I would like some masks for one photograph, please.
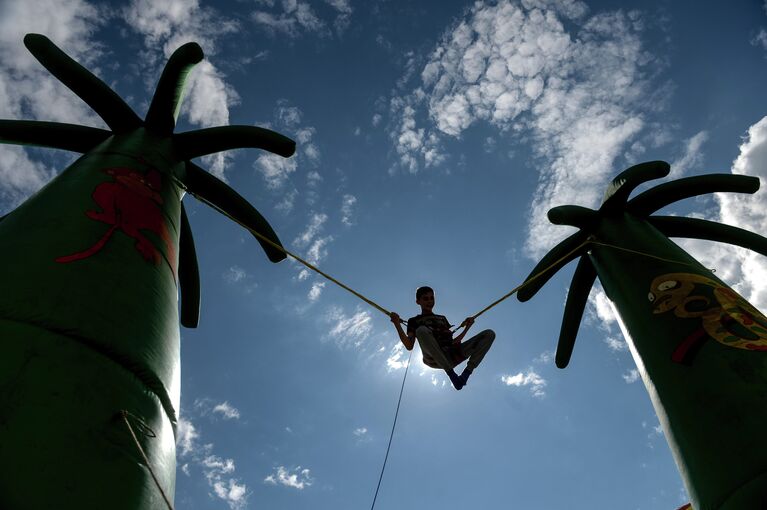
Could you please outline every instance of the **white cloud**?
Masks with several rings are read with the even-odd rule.
[[[319,162],[320,156],[320,152],[316,144],[312,143],[307,143],[303,145],[303,149],[304,153],[311,162],[315,163]]]
[[[593,184],[608,181],[618,159],[647,125],[646,97],[651,91],[643,77],[653,60],[642,46],[639,35],[642,21],[637,13],[619,11],[586,16],[587,8],[583,2],[523,1],[501,0],[497,2],[476,1],[465,17],[447,31],[422,68],[419,85],[409,94],[392,98],[390,110],[396,120],[390,133],[402,167],[411,173],[443,161],[442,139],[460,137],[467,128],[477,122],[488,123],[503,132],[516,133],[532,140],[536,157],[540,159],[541,177],[530,208],[529,232],[525,247],[530,255],[539,256],[563,237],[563,229],[549,224],[545,214],[552,206],[573,203],[593,207],[601,197],[601,189]]]
[[[603,338],[605,343],[612,351],[617,352],[624,351],[628,350],[628,345],[626,341],[622,337],[616,336],[607,336]]]
[[[283,0],[279,2],[260,2],[262,6],[270,10],[258,9],[251,14],[251,19],[259,26],[263,28],[272,35],[282,34],[295,39],[305,33],[310,34],[315,34],[321,37],[327,37],[332,34],[328,27],[329,21],[325,16],[321,16],[308,2],[297,0]],[[324,10],[334,17],[332,23],[338,35],[342,34],[349,25],[353,10],[348,0],[324,0],[328,7]]]
[[[295,201],[298,195],[298,190],[294,189],[288,192],[284,193],[281,200],[275,205],[275,209],[279,211],[284,214],[290,213],[293,209],[295,205]]]
[[[341,214],[342,212],[342,220],[341,220],[344,225],[350,226],[354,224],[353,215],[353,210],[356,203],[358,199],[353,195],[349,194],[345,194],[342,199]]]
[[[532,395],[536,397],[541,398],[545,396],[545,388],[547,385],[547,381],[543,378],[530,367],[526,372],[520,372],[514,375],[502,375],[501,380],[506,386],[529,387]]]
[[[359,348],[372,332],[372,318],[369,312],[358,307],[353,315],[347,315],[339,306],[332,306],[326,313],[323,320],[332,326],[326,337],[334,340],[339,347],[344,348],[351,346]]]
[[[289,106],[285,100],[281,100],[276,112],[276,116],[279,122],[287,128],[294,129],[298,127],[301,123],[303,114],[299,108],[294,106]],[[298,137],[300,142],[304,143],[310,139],[312,131],[299,130],[298,133],[304,133]]]
[[[767,263],[764,257],[754,252],[724,244],[698,240],[677,239],[678,243],[706,267],[715,268],[717,277],[728,283],[735,290],[760,310],[767,311]],[[714,195],[718,210],[708,219],[739,227],[763,235],[767,230],[767,196],[761,191],[755,194],[719,193]],[[767,180],[767,116],[748,129],[747,135],[741,145],[739,154],[732,166],[731,173],[738,175],[749,175],[758,177],[763,185]]]
[[[328,21],[322,19],[309,2],[298,0],[283,0],[279,2],[260,2],[263,6],[271,9],[270,11],[262,10],[256,10],[251,15],[252,20],[258,25],[264,28],[272,35],[281,34],[294,38],[298,37],[304,33],[313,33],[323,37],[330,36],[331,32],[328,28]],[[353,10],[348,0],[325,0],[330,12],[334,17],[332,23],[339,37],[349,25]]]
[[[361,428],[357,428],[352,432],[354,436],[360,438],[364,437],[368,433],[368,429],[364,427],[359,427]]]
[[[315,187],[319,185],[319,184],[323,179],[320,173],[316,171],[311,171],[307,173],[307,185],[311,187]]]
[[[158,48],[166,58],[176,49],[183,44],[190,41],[199,42],[206,52],[216,52],[219,38],[223,35],[239,31],[240,27],[238,21],[219,16],[214,9],[201,7],[198,0],[172,0],[161,2],[155,2],[151,0],[132,0],[128,6],[123,9],[121,15],[131,28],[143,36],[146,48],[151,52]],[[158,59],[159,55],[153,53],[148,56]]]
[[[188,476],[190,472],[190,463],[200,469],[209,485],[217,497],[225,502],[231,510],[241,510],[246,507],[249,493],[246,485],[233,476],[236,468],[233,460],[220,457],[213,454],[213,443],[201,443],[200,434],[190,420],[180,417],[178,425],[177,447],[179,451],[179,460],[184,462],[184,471]]]
[[[555,353],[552,351],[545,351],[534,359],[534,363],[548,364],[552,362],[555,357]]]
[[[233,419],[239,419],[240,415],[239,410],[231,405],[228,400],[213,407],[213,413],[220,414],[223,418],[228,420]]]
[[[312,485],[314,481],[310,474],[310,470],[299,466],[292,470],[292,472],[283,466],[279,466],[274,469],[274,473],[269,475],[264,479],[264,483],[275,485],[279,484],[285,486],[301,490]]]
[[[235,265],[230,267],[224,275],[225,280],[231,283],[236,283],[242,280],[248,276],[244,269],[240,267]]]
[[[750,41],[751,45],[763,47],[761,48],[767,51],[767,31],[763,27],[759,29],[759,31]]]
[[[353,11],[350,0],[325,0],[326,3],[333,7],[337,11],[337,15],[334,21],[334,26],[339,34],[343,32],[349,25],[351,15]]]
[[[227,420],[236,419],[240,419],[240,413],[238,409],[233,406],[227,401],[220,403],[215,403],[211,398],[199,398],[194,401],[194,408],[201,416],[218,415]]]
[[[594,285],[588,299],[587,318],[592,321],[597,320],[599,327],[605,331],[609,332],[613,332],[613,327],[617,322],[614,309],[609,299],[601,287]]]
[[[622,377],[627,384],[630,384],[635,382],[640,379],[640,375],[637,369],[630,369],[627,373],[623,374]]]
[[[310,302],[315,302],[319,299],[324,288],[326,284],[325,282],[314,282],[308,294],[308,298]]]
[[[327,257],[328,253],[326,247],[333,240],[333,236],[328,236],[314,239],[306,254],[307,261],[314,265],[316,265]]]
[[[672,172],[670,176],[672,178],[680,177],[687,173],[690,169],[694,168],[702,163],[704,156],[702,150],[702,146],[708,139],[708,133],[705,131],[701,131],[689,139],[685,143],[684,153],[677,159],[671,163],[671,168]]]
[[[300,248],[305,248],[322,230],[328,218],[327,214],[321,213],[312,213],[309,223],[303,232],[296,237],[294,244]]]
[[[192,41],[200,44],[209,58],[215,54],[221,37],[239,31],[240,27],[237,21],[220,16],[213,9],[200,7],[198,0],[176,0],[161,2],[149,0],[132,0],[130,4],[122,10],[122,17],[133,30],[144,37],[145,50],[141,56],[146,64],[144,70],[148,88],[154,87],[161,68],[169,56],[181,45]],[[225,81],[226,76],[207,59],[198,64],[189,76],[184,100],[181,106],[181,113],[193,124],[204,127],[227,125],[229,121],[229,108],[239,103],[239,97],[234,88]],[[227,152],[204,156],[201,161],[215,175],[225,180],[225,168],[232,158]]]
[[[186,456],[193,453],[198,446],[199,433],[191,422],[181,418],[178,423],[177,432],[177,447],[181,456]]]
[[[406,350],[399,340],[392,348],[390,351],[386,361],[387,369],[390,372],[394,370],[404,369],[407,365],[407,359]]]
[[[97,64],[104,55],[103,47],[92,38],[93,33],[105,20],[98,8],[83,0],[43,0],[32,2],[21,0],[6,0],[0,3],[0,118],[44,120],[103,127],[103,123],[94,112],[39,64],[23,45],[24,34],[32,32],[44,34],[76,60],[98,73]],[[0,149],[0,198],[7,207],[14,207],[40,188],[56,174],[55,170],[38,161],[33,160],[23,148],[2,145]]]
[[[288,159],[269,153],[261,154],[254,163],[254,167],[263,177],[268,188],[274,191],[280,191],[293,174],[298,170],[299,166],[316,166],[321,156],[321,150],[313,140],[317,129],[303,124],[304,114],[298,107],[291,105],[286,99],[280,99],[274,113],[275,127],[268,126],[294,139],[297,144],[297,152]],[[299,191],[294,188],[284,195],[278,206],[283,212],[289,212],[293,207]],[[307,183],[310,188],[314,188],[322,179],[321,175],[315,169],[307,173]],[[316,199],[316,193],[311,189],[306,200],[310,202]]]
[[[288,158],[269,153],[262,153],[255,162],[254,166],[262,175],[269,189],[275,190],[283,186],[291,174],[296,171],[297,165],[297,160],[295,156]]]

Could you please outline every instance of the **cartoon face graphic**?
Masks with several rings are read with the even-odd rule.
[[[700,327],[694,331],[678,345],[671,359],[678,362],[687,362],[702,341],[707,338],[712,338],[724,345],[741,349],[760,351],[767,350],[767,318],[735,292],[715,280],[694,273],[670,273],[656,277],[651,283],[647,297],[652,306],[653,314],[661,314],[672,311],[676,317],[687,319],[696,318],[701,322]]]
[[[651,285],[651,290],[648,294],[648,299],[653,305],[653,313],[658,314],[673,310],[679,306],[684,304],[685,300],[694,289],[694,283],[690,281],[682,280],[678,278],[666,278],[676,275],[665,275],[655,279]]]

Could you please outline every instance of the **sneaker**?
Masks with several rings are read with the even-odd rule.
[[[456,390],[461,390],[465,383],[461,377],[456,374],[453,370],[449,370],[447,374]]]
[[[460,380],[462,384],[462,386],[466,386],[469,377],[472,373],[473,372],[467,369],[465,369],[459,377]]]

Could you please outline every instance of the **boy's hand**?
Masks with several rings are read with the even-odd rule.
[[[395,324],[399,324],[401,321],[401,319],[399,315],[395,312],[391,312],[390,314],[390,318],[391,322]]]
[[[475,320],[473,317],[469,317],[465,319],[462,324],[467,328],[471,327],[474,323],[474,319]]]

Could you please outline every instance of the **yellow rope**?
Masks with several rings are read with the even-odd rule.
[[[672,263],[694,266],[692,263],[677,261],[630,249],[597,241],[594,236],[589,236],[586,240],[557,260],[472,316],[470,318],[475,319],[533,282],[554,267],[588,244],[600,245]],[[259,239],[276,249],[280,251],[339,286],[388,316],[392,313],[372,300],[359,293],[321,270],[314,265],[264,236],[233,217],[220,208],[200,196],[192,194],[197,198],[215,209],[243,227]],[[459,329],[465,325],[464,321],[455,329]],[[405,320],[400,321],[405,324]]]
[[[349,287],[321,270],[314,265],[288,250],[282,246],[276,243],[244,224],[221,209],[198,195],[194,194],[196,198],[202,201],[215,209],[243,227],[259,239],[276,249],[291,257],[308,268],[314,271],[357,297],[388,316],[392,313],[372,300],[357,292]],[[403,324],[407,321],[401,320]]]
[[[666,262],[694,267],[698,267],[698,264],[688,262],[684,262],[665,258],[655,255],[619,246],[597,241],[593,237],[591,241],[592,244],[602,246],[619,250],[659,260]],[[709,269],[710,271],[715,272],[715,269]]]
[[[536,280],[552,268],[564,260],[568,258],[573,254],[591,242],[591,238],[588,238],[566,254],[519,285],[503,296],[472,316],[470,316],[471,319],[475,319],[498,304],[505,300]],[[458,330],[465,325],[465,321],[457,328]]]
[[[151,466],[150,462],[141,445],[128,419],[129,416],[133,416],[126,410],[121,410],[120,414],[127,428],[151,475],[169,510],[173,510],[173,506],[166,495],[162,487]],[[156,437],[153,431],[147,425],[137,418],[132,417],[137,420],[143,429],[150,431],[153,435],[150,437]]]

